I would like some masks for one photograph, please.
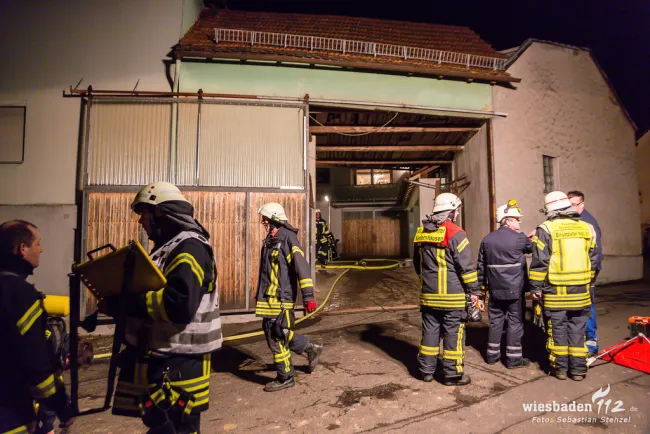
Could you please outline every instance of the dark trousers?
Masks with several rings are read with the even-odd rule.
[[[579,375],[584,375],[587,371],[586,361],[588,352],[585,342],[585,337],[586,323],[590,314],[590,307],[577,310],[559,310],[545,311],[545,316],[547,319],[547,350],[549,354],[550,366],[559,371],[567,371],[572,374]]]
[[[501,339],[504,326],[507,317],[506,346],[506,365],[509,366],[520,364],[523,358],[521,342],[523,334],[523,306],[522,299],[510,300],[497,300],[491,297],[488,308],[490,325],[486,360],[490,363],[497,362],[501,357]]]
[[[148,352],[143,356],[139,356],[136,348],[128,347],[120,355],[120,372],[116,388],[112,413],[118,415],[142,418],[146,425],[154,432],[166,432],[165,421],[174,426],[176,434],[189,434],[200,433],[200,413],[209,408],[209,386],[211,369],[210,354],[194,355],[169,354],[165,355]],[[156,417],[152,420],[144,415],[138,404],[148,398],[152,399],[156,407],[161,410],[161,417]],[[165,374],[175,392],[181,390],[187,394],[187,406],[183,409],[179,408],[178,394],[174,395],[162,387]]]
[[[467,315],[465,310],[456,310],[428,309],[422,308],[422,339],[417,358],[420,366],[420,371],[424,374],[434,374],[437,366],[438,356],[440,352],[440,339],[442,333],[443,347],[442,355],[443,367],[443,374],[445,378],[456,378],[463,375],[463,368],[465,344],[465,335],[464,331]]]
[[[274,330],[277,319],[273,318],[264,318],[262,325],[265,336],[269,347],[273,355],[273,360],[276,368],[278,380],[283,381],[293,376],[294,369],[291,357],[291,351],[302,355],[309,345],[308,339],[304,336],[296,333],[292,330],[295,324],[295,318],[292,310],[287,312],[287,319],[283,320],[280,328],[284,337],[277,336]]]

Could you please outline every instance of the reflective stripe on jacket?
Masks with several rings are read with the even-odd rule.
[[[311,276],[311,269],[297,236],[297,229],[285,223],[286,226],[280,227],[275,237],[266,237],[261,252],[259,271],[259,277],[256,295],[256,315],[263,317],[275,317],[280,314],[282,308],[293,310],[299,289],[302,293],[304,301],[313,300],[314,296],[313,280]]]
[[[554,310],[575,310],[590,306],[591,302],[591,297],[589,288],[596,271],[598,262],[598,252],[596,248],[596,233],[590,224],[567,217],[559,217],[552,220],[548,220],[539,226],[533,239],[533,255],[529,274],[531,287],[535,289],[541,289],[544,294],[543,299],[545,309]]]
[[[471,248],[465,232],[451,221],[445,221],[439,228],[426,220],[423,226],[419,227],[414,239],[414,267],[416,272],[420,277],[421,290],[420,299],[420,305],[438,309],[464,309],[466,305],[466,292],[476,294],[479,290],[477,273],[472,259]]]
[[[133,346],[146,342],[147,349],[154,350],[165,353],[186,354],[202,354],[211,352],[221,347],[222,338],[215,264],[211,246],[205,237],[195,232],[183,231],[152,253],[152,260],[163,272],[168,280],[166,286],[160,290],[147,292],[144,296],[148,318],[127,317],[126,341]]]
[[[523,233],[515,231],[505,226],[501,226],[498,230],[491,232],[482,240],[478,256],[477,267],[479,284],[488,288],[491,296],[496,300],[514,300],[520,298],[528,285],[528,277],[526,260],[524,255],[532,252],[532,242]]]

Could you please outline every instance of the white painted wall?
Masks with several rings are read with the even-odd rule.
[[[650,171],[647,169],[650,168],[650,130],[638,140],[636,150],[636,171],[638,179],[641,219],[641,224],[646,226],[650,224]]]
[[[0,164],[0,219],[25,218],[41,228],[45,246],[42,265],[36,272],[35,282],[42,281],[41,290],[62,294],[67,286],[66,277],[73,259],[73,228],[76,224],[75,185],[80,116],[80,99],[62,97],[62,92],[83,78],[82,88],[92,85],[94,89],[131,90],[139,79],[138,90],[171,91],[163,62],[180,37],[183,13],[197,13],[199,0],[61,0],[56,2],[33,0],[25,1],[0,2],[0,57],[4,60],[0,82],[0,104],[27,105],[25,159],[21,165]]]
[[[456,154],[454,161],[454,178],[457,179],[465,175],[470,184],[460,195],[463,205],[461,225],[466,232],[472,249],[472,253],[476,258],[481,241],[490,231],[490,223],[492,219],[490,213],[488,183],[487,142],[486,126],[484,126],[469,140],[462,151]]]
[[[642,277],[641,244],[639,229],[640,214],[638,202],[638,189],[635,171],[635,133],[600,72],[587,51],[534,42],[507,71],[513,76],[523,78],[515,90],[494,86],[494,111],[508,112],[508,117],[494,119],[495,175],[497,206],[511,199],[518,199],[525,215],[521,230],[527,233],[545,219],[537,210],[543,207],[544,189],[542,155],[557,156],[559,172],[556,176],[556,187],[566,192],[575,189],[583,191],[586,196],[586,207],[598,220],[603,232],[605,263],[599,279],[600,283],[638,279]]]

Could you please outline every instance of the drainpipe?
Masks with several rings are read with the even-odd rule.
[[[170,154],[168,176],[168,181],[174,184],[177,184],[177,175],[176,171],[177,159],[177,132],[179,116],[178,113],[178,103],[171,103],[171,117],[170,140]],[[173,92],[177,93],[179,87],[181,63],[181,59],[176,59],[173,86]]]
[[[488,166],[488,190],[490,213],[490,231],[497,229],[495,220],[496,212],[496,202],[495,181],[494,158],[494,151],[493,134],[492,119],[488,119],[486,134]]]

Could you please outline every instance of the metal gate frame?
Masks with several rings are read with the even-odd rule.
[[[116,95],[108,91],[98,91],[94,95],[90,87],[88,92],[78,93],[82,100],[81,113],[80,143],[77,168],[78,212],[78,221],[82,228],[75,240],[76,263],[82,262],[87,253],[88,231],[88,213],[89,193],[94,192],[130,192],[135,194],[142,186],[122,185],[89,185],[88,169],[90,149],[91,117],[94,104],[116,102],[124,104],[141,104],[145,103],[160,104],[170,103],[172,112],[170,120],[170,148],[168,173],[166,181],[175,183],[177,174],[178,104],[198,104],[196,156],[198,161],[201,141],[200,127],[201,123],[201,108],[203,104],[234,105],[276,107],[291,107],[301,109],[303,118],[302,129],[303,159],[303,188],[287,189],[277,188],[198,186],[199,163],[196,164],[197,178],[196,185],[180,187],[188,191],[225,192],[246,192],[245,259],[245,278],[246,308],[229,310],[224,313],[240,313],[252,311],[249,304],[251,288],[249,282],[250,218],[249,213],[251,193],[304,193],[305,240],[308,260],[312,263],[311,234],[311,211],[309,206],[311,193],[309,183],[309,104],[307,99],[302,101],[253,97],[243,97],[239,95],[212,97],[204,97],[200,91],[195,97],[184,95],[180,98],[166,92],[164,96],[140,95]],[[87,292],[82,290],[79,301],[82,315],[86,312]],[[141,230],[141,239],[146,239],[146,234]]]

